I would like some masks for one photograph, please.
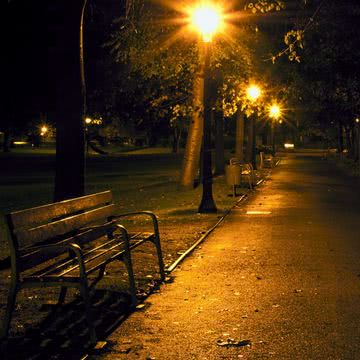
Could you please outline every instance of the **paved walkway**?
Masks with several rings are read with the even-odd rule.
[[[256,195],[233,211],[206,241],[175,273],[175,282],[161,286],[161,291],[148,298],[143,309],[131,315],[111,336],[107,350],[91,359],[263,359],[360,359],[360,206],[359,185],[342,176],[326,161],[315,156],[295,155],[284,159],[268,181],[256,190]],[[227,341],[235,343],[240,340],[249,340],[250,346],[219,346]]]

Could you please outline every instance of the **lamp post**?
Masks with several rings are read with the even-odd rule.
[[[248,152],[248,157],[247,161],[251,162],[254,169],[256,169],[257,168],[256,163],[256,120],[253,114],[249,117],[249,121],[248,144],[248,149],[247,154]],[[254,105],[261,95],[261,89],[256,85],[250,85],[247,89],[246,93],[248,100],[250,100]]]
[[[355,122],[357,130],[357,138],[358,142],[357,147],[358,154],[357,158],[358,156],[358,162],[359,168],[360,170],[360,118],[358,117],[356,117]]]
[[[202,198],[198,210],[199,213],[213,213],[217,211],[216,205],[213,198],[212,187],[212,172],[211,149],[211,114],[212,110],[211,101],[211,80],[209,71],[211,46],[212,39],[219,27],[221,22],[221,15],[218,9],[211,5],[202,5],[195,9],[192,15],[192,24],[196,30],[201,34],[201,44],[203,51],[203,74],[204,78],[203,117],[203,139],[201,165],[202,183]]]
[[[272,150],[272,154],[274,157],[276,152],[275,139],[275,121],[279,119],[281,115],[281,110],[280,106],[275,103],[276,104],[272,104],[269,108],[269,116],[272,121],[271,122],[271,138]]]

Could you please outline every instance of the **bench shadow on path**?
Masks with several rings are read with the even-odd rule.
[[[81,298],[77,298],[70,303],[51,309],[45,319],[28,329],[20,336],[11,337],[1,345],[1,359],[5,360],[16,359],[80,359],[90,352],[95,350],[89,347],[89,339],[88,330],[85,317],[83,304]],[[98,341],[104,341],[109,334],[125,320],[130,313],[130,299],[127,294],[113,291],[100,290],[96,290],[93,299],[93,316],[95,323]]]

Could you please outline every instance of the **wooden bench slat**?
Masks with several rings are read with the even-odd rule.
[[[74,230],[77,230],[96,221],[104,219],[113,215],[116,206],[112,204],[76,215],[71,216],[67,218],[56,221],[30,229],[14,229],[14,233],[21,247],[28,245],[32,245],[39,242],[56,237],[67,234]]]
[[[53,258],[60,255],[66,251],[63,250],[53,249],[45,251],[38,251],[40,250],[31,251],[31,247],[30,249],[24,249],[19,257],[19,267],[21,271],[25,271],[45,262],[49,259]],[[114,222],[109,222],[105,224],[91,229],[87,229],[82,233],[65,239],[56,243],[60,245],[65,245],[71,243],[76,243],[82,245],[88,242],[91,242],[102,237],[108,233],[112,233],[117,227]]]
[[[111,191],[105,191],[100,193],[94,194],[72,199],[66,200],[59,202],[19,211],[10,214],[13,229],[14,228],[25,227],[43,223],[49,220],[76,213],[76,212],[88,209],[103,204],[108,204],[112,202],[112,196]]]

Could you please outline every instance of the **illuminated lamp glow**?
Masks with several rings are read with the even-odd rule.
[[[247,96],[249,100],[253,101],[257,100],[260,96],[261,95],[261,91],[259,87],[255,85],[251,85],[251,86],[247,88]]]
[[[192,24],[195,28],[202,36],[204,42],[211,42],[213,36],[217,31],[220,27],[221,23],[221,17],[222,19],[221,13],[219,9],[212,5],[202,5],[193,10],[191,20]]]

